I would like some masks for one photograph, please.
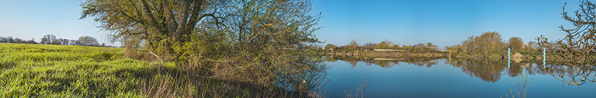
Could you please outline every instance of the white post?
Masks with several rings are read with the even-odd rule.
[[[510,63],[511,55],[510,50],[512,49],[508,48],[508,68],[510,68]]]

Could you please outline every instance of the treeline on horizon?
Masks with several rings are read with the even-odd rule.
[[[493,58],[497,57],[501,58],[507,54],[508,49],[511,49],[511,53],[520,53],[524,55],[541,55],[543,50],[547,47],[542,46],[536,41],[529,41],[528,43],[524,43],[523,39],[519,37],[512,37],[505,41],[498,32],[492,31],[494,32],[486,32],[480,35],[476,36],[473,35],[469,37],[460,44],[457,45],[447,46],[446,45],[444,49],[452,51],[452,56],[457,57],[480,57],[482,58],[487,57],[487,58],[492,56]],[[383,41],[380,43],[373,43],[369,42],[360,46],[355,40],[352,40],[350,44],[342,46],[331,44],[327,44],[324,46],[318,46],[318,49],[336,51],[371,51],[374,49],[392,49],[410,51],[418,51],[422,50],[431,51],[435,51],[439,50],[438,46],[429,42],[425,43],[421,43],[413,45],[399,45],[387,40]],[[549,54],[554,52],[558,50],[562,50],[562,47],[552,47],[546,50]],[[554,46],[555,42],[546,42],[543,44],[548,44]]]
[[[29,40],[25,40],[20,38],[15,38],[11,36],[5,37],[0,36],[0,43],[19,43],[34,44],[38,44],[57,45],[72,45],[89,46],[108,47],[114,47],[110,45],[106,46],[106,44],[104,43],[99,44],[96,38],[89,36],[83,36],[78,38],[78,40],[73,40],[60,38],[56,38],[56,36],[51,34],[47,34],[42,37],[40,42],[37,42],[33,39]]]
[[[396,44],[390,41],[386,40],[381,42],[382,43],[377,43],[367,42],[366,44],[360,45],[353,39],[349,45],[340,46],[331,44],[327,44],[323,47],[324,46],[318,46],[319,49],[326,50],[330,50],[349,51],[370,51],[374,49],[390,49],[407,50],[411,51],[416,50],[438,50],[438,46],[431,43],[430,42],[426,43],[421,43],[413,45],[402,45]]]

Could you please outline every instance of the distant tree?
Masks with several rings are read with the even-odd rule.
[[[386,38],[383,42],[387,43],[387,45],[392,46],[394,43],[390,41],[387,39]],[[390,48],[389,46],[388,48]]]
[[[536,53],[539,48],[539,47],[536,41],[529,41],[525,48],[526,48],[526,51],[532,53],[532,54]]]
[[[8,43],[15,43],[14,39],[12,38],[14,37],[8,37],[7,40]]]
[[[79,45],[77,42],[77,40],[69,40],[69,45]]]
[[[63,43],[61,38],[59,38],[54,40],[53,39],[52,44],[57,45],[62,45],[62,43]]]
[[[41,40],[40,44],[50,44],[54,43],[55,42],[52,42],[56,40],[56,36],[55,35],[47,34],[48,35],[44,35]]]
[[[415,45],[414,44],[411,48],[410,46],[410,50],[421,50],[426,48],[426,46],[424,44],[420,43]]]
[[[497,53],[501,54],[505,52],[506,48],[506,43],[503,43],[502,40],[501,35],[496,32],[486,32],[479,36],[472,36],[468,37],[468,39],[462,42],[461,47],[462,45],[462,52],[473,54],[478,54],[482,55],[487,56],[493,53]]]
[[[62,39],[63,45],[69,45],[70,44],[70,40],[68,39]]]
[[[525,52],[523,51],[524,49],[523,40],[519,37],[511,37],[508,42],[509,47],[508,45],[508,47],[512,49],[510,50],[513,52]]]
[[[426,44],[426,48],[424,49],[431,50],[437,50],[438,48],[438,46],[433,44],[429,42]]]
[[[26,43],[26,41],[22,39],[18,38],[14,38],[16,44],[17,43]]]
[[[445,49],[449,50],[453,53],[451,54],[455,54],[451,56],[455,56],[461,52],[463,52],[462,49],[461,45],[454,45],[452,46],[445,46]]]
[[[370,50],[374,49],[375,48],[377,44],[374,44],[370,42],[366,42],[368,43],[364,44],[363,48]]]
[[[4,37],[0,36],[0,42],[6,43],[7,41],[8,40]]]
[[[325,49],[336,50],[338,49],[338,46],[331,44],[327,44],[325,47]]]
[[[406,50],[410,49],[409,48],[409,46],[405,45],[404,44],[401,48],[401,49]]]
[[[349,45],[348,46],[351,50],[355,50],[358,49],[359,46],[358,46],[357,42],[353,39]]]
[[[47,38],[43,37],[42,39],[41,37],[41,40],[39,44],[46,44],[48,42]]]
[[[31,44],[38,44],[38,43],[34,41],[34,39],[27,41],[26,42],[26,43]]]
[[[84,37],[80,37],[77,42],[79,45],[88,46],[96,46],[98,45],[98,41],[94,38],[89,36],[82,36]]]
[[[57,38],[59,39],[55,39],[53,42],[53,44],[58,45],[63,45],[63,43],[64,43],[62,38]]]
[[[27,43],[34,44],[39,44],[36,42],[35,41],[33,37],[31,40],[27,41]]]
[[[390,47],[389,42],[384,41],[382,42],[378,44],[377,44],[375,48],[378,49],[389,49]]]
[[[402,48],[398,45],[396,44],[392,44],[394,45],[390,47],[393,49],[400,49]]]

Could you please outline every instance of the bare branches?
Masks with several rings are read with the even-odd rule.
[[[574,11],[575,17],[569,16],[565,9],[566,3],[562,7],[563,11],[561,14],[566,21],[572,22],[574,28],[567,28],[560,26],[561,30],[568,34],[562,39],[556,41],[556,43],[549,43],[547,38],[541,37],[536,38],[541,46],[548,48],[552,51],[556,51],[558,54],[560,56],[567,60],[581,62],[586,62],[593,58],[592,56],[596,51],[596,36],[594,36],[596,33],[596,20],[594,20],[596,14],[594,11],[596,8],[595,4],[585,0],[580,3],[580,10]]]

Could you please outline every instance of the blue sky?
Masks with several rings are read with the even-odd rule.
[[[354,38],[360,45],[369,42],[378,43],[386,39],[400,45],[407,45],[430,42],[436,44],[440,47],[459,44],[468,37],[474,35],[479,35],[485,32],[492,31],[499,32],[505,41],[511,37],[521,37],[526,43],[541,35],[553,39],[559,39],[566,35],[557,27],[561,25],[570,27],[570,23],[562,19],[560,14],[562,11],[561,7],[567,1],[567,11],[571,12],[578,9],[579,0],[313,0],[312,12],[317,14],[321,12],[324,16],[319,22],[319,26],[325,27],[314,33],[318,38],[328,43],[339,45],[346,45]],[[0,36],[11,36],[28,40],[34,38],[38,42],[44,34],[53,34],[59,38],[76,39],[81,36],[91,36],[97,38],[101,42],[107,43],[107,33],[96,28],[97,24],[91,18],[79,20],[80,14],[82,10],[80,6],[81,1],[76,0],[0,0]]]
[[[109,45],[106,32],[101,32],[99,28],[95,28],[98,26],[91,18],[79,20],[82,11],[79,0],[0,0],[0,36],[11,36],[27,40],[35,39],[38,43],[45,34],[52,34],[59,38],[71,39],[75,40],[82,36],[91,36],[96,38],[101,43],[105,43]]]
[[[567,2],[567,11],[570,12],[578,9],[579,0],[319,0],[313,2],[313,13],[321,12],[324,16],[319,22],[320,26],[324,26],[324,28],[316,32],[318,38],[332,44],[341,45],[347,45],[353,38],[360,44],[364,44],[367,42],[379,43],[386,39],[400,45],[406,44],[407,45],[430,42],[438,45],[442,48],[447,45],[454,45],[459,44],[468,37],[474,35],[478,35],[490,31],[495,31],[501,34],[504,41],[512,37],[520,37],[526,42],[531,41],[542,34],[550,39],[559,39],[564,37],[565,33],[559,30],[558,26],[569,26],[572,25],[561,18],[562,6]]]

